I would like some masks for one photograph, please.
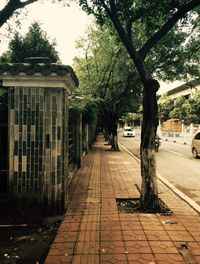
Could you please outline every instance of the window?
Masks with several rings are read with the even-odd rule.
[[[200,132],[198,132],[195,137],[196,140],[200,140]]]

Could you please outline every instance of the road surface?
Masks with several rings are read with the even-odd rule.
[[[179,143],[173,143],[173,141],[169,142],[169,141],[162,140],[161,146],[156,154],[156,160],[157,172],[164,178],[174,185],[174,186],[200,205],[200,159],[194,159],[192,156],[190,146]],[[137,134],[135,138],[123,138],[121,132],[119,134],[119,142],[125,147],[132,153],[139,158],[139,154],[140,138]]]

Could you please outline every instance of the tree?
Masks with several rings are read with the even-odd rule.
[[[141,82],[143,86],[143,119],[141,135],[141,145],[140,149],[141,157],[141,168],[142,180],[140,200],[140,204],[142,208],[155,211],[159,210],[161,206],[158,195],[156,169],[154,153],[155,143],[155,138],[157,130],[158,120],[158,109],[156,97],[156,93],[160,86],[147,62],[147,57],[150,53],[175,25],[179,22],[179,27],[187,25],[189,15],[189,11],[196,9],[193,17],[198,17],[199,11],[197,8],[200,4],[199,0],[170,0],[160,1],[156,0],[152,1],[140,0],[133,1],[129,0],[125,1],[121,0],[79,0],[79,3],[85,11],[95,16],[97,21],[102,24],[111,21],[136,68],[140,76]]]
[[[0,62],[3,63],[9,62],[12,63],[24,62],[24,58],[31,57],[49,57],[53,62],[57,62],[59,59],[58,53],[55,48],[56,44],[54,41],[52,43],[48,38],[46,32],[42,30],[38,22],[33,22],[29,28],[28,32],[24,37],[20,35],[17,31],[14,35],[13,39],[9,42],[9,50],[3,54],[0,58]]]
[[[198,92],[196,93],[187,99],[182,96],[178,98],[174,101],[174,105],[173,109],[169,114],[170,118],[177,118],[181,120],[184,120],[184,124],[186,124],[188,125],[192,123],[200,123],[200,92]]]
[[[5,23],[6,23],[11,16],[19,10],[30,4],[31,4],[37,1],[38,0],[28,0],[24,1],[16,0],[8,0],[5,5],[0,12],[0,27]]]
[[[195,123],[200,124],[200,92],[198,92],[193,95],[195,96],[190,97],[188,100],[188,104],[186,105],[187,109],[186,110],[188,115],[187,116],[187,123]]]
[[[132,112],[127,113],[124,117],[123,115],[123,120],[125,123],[126,124],[129,126],[129,125],[132,126],[132,125],[139,126],[140,124],[141,119],[141,115],[139,111],[140,107],[137,112],[138,113],[130,113]]]
[[[134,76],[134,72],[130,72],[130,59],[128,58],[126,53],[111,30],[107,27],[100,28],[98,27],[93,27],[88,30],[86,38],[82,38],[77,42],[77,46],[81,51],[81,56],[76,58],[73,66],[75,69],[80,81],[80,87],[79,89],[82,94],[89,94],[93,97],[98,97],[104,100],[103,111],[102,110],[104,127],[107,133],[112,150],[118,151],[117,128],[119,117],[127,113],[136,109],[138,101],[138,97],[140,97],[138,90],[137,80]]]
[[[159,117],[161,122],[163,122],[169,119],[170,117],[170,113],[173,109],[174,105],[174,103],[173,99],[170,98],[166,95],[168,94],[165,94],[161,96],[158,101],[159,113]]]
[[[184,106],[186,100],[183,95],[179,97],[174,100],[174,105],[172,110],[170,111],[169,116],[171,118],[177,118],[181,120],[185,119],[186,118],[186,114],[187,114],[185,110],[186,110]]]

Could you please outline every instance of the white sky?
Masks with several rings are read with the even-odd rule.
[[[57,44],[56,49],[59,53],[62,63],[65,64],[72,65],[72,61],[76,54],[75,49],[75,42],[81,35],[83,36],[85,31],[87,27],[91,22],[92,19],[83,11],[77,6],[79,5],[72,4],[68,7],[61,4],[48,4],[34,3],[26,7],[28,11],[28,15],[21,21],[23,27],[19,30],[20,34],[24,35],[27,31],[32,22],[37,21],[41,23],[41,27],[47,34],[50,39],[55,39]],[[0,46],[0,54],[7,49],[7,46],[10,39],[6,38],[1,41]],[[5,27],[0,28],[0,32],[4,32],[3,31]],[[17,25],[14,23],[13,27]],[[0,10],[2,6],[2,2],[0,8]]]
[[[158,94],[163,94],[167,92],[167,91],[175,88],[185,83],[186,82],[178,81],[174,81],[173,83],[171,82],[167,82],[159,81],[160,85],[160,89],[158,90]]]

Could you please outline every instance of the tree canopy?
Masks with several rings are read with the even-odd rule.
[[[103,109],[103,117],[104,123],[108,125],[111,129],[110,133],[116,135],[117,131],[117,125],[119,117],[129,112],[137,110],[141,94],[139,88],[137,74],[133,71],[132,63],[126,52],[119,42],[116,36],[108,26],[100,27],[94,25],[90,27],[85,38],[81,38],[77,43],[77,47],[81,52],[79,57],[75,58],[74,64],[73,66],[76,72],[79,77],[80,85],[79,91],[83,94],[89,95],[95,98],[100,98],[104,100]]]
[[[42,30],[39,23],[37,22],[33,22],[35,23],[32,23],[26,35],[25,36],[21,36],[18,32],[15,33],[13,39],[10,40],[9,45],[9,49],[7,52],[3,53],[1,57],[0,58],[0,62],[3,63],[10,62],[14,63],[19,62],[23,62],[24,58],[31,57],[49,57],[53,62],[57,62],[59,59],[58,53],[56,50],[56,45],[55,41],[51,41],[48,37],[45,31]]]
[[[183,96],[179,97],[175,99],[171,99],[166,95],[164,95],[160,98],[158,103],[159,107],[159,115],[161,122],[165,121],[172,118],[177,118],[181,120],[184,120],[184,124],[188,125],[192,123],[200,123],[200,92],[196,92],[196,93],[192,95],[188,98],[186,98]]]

